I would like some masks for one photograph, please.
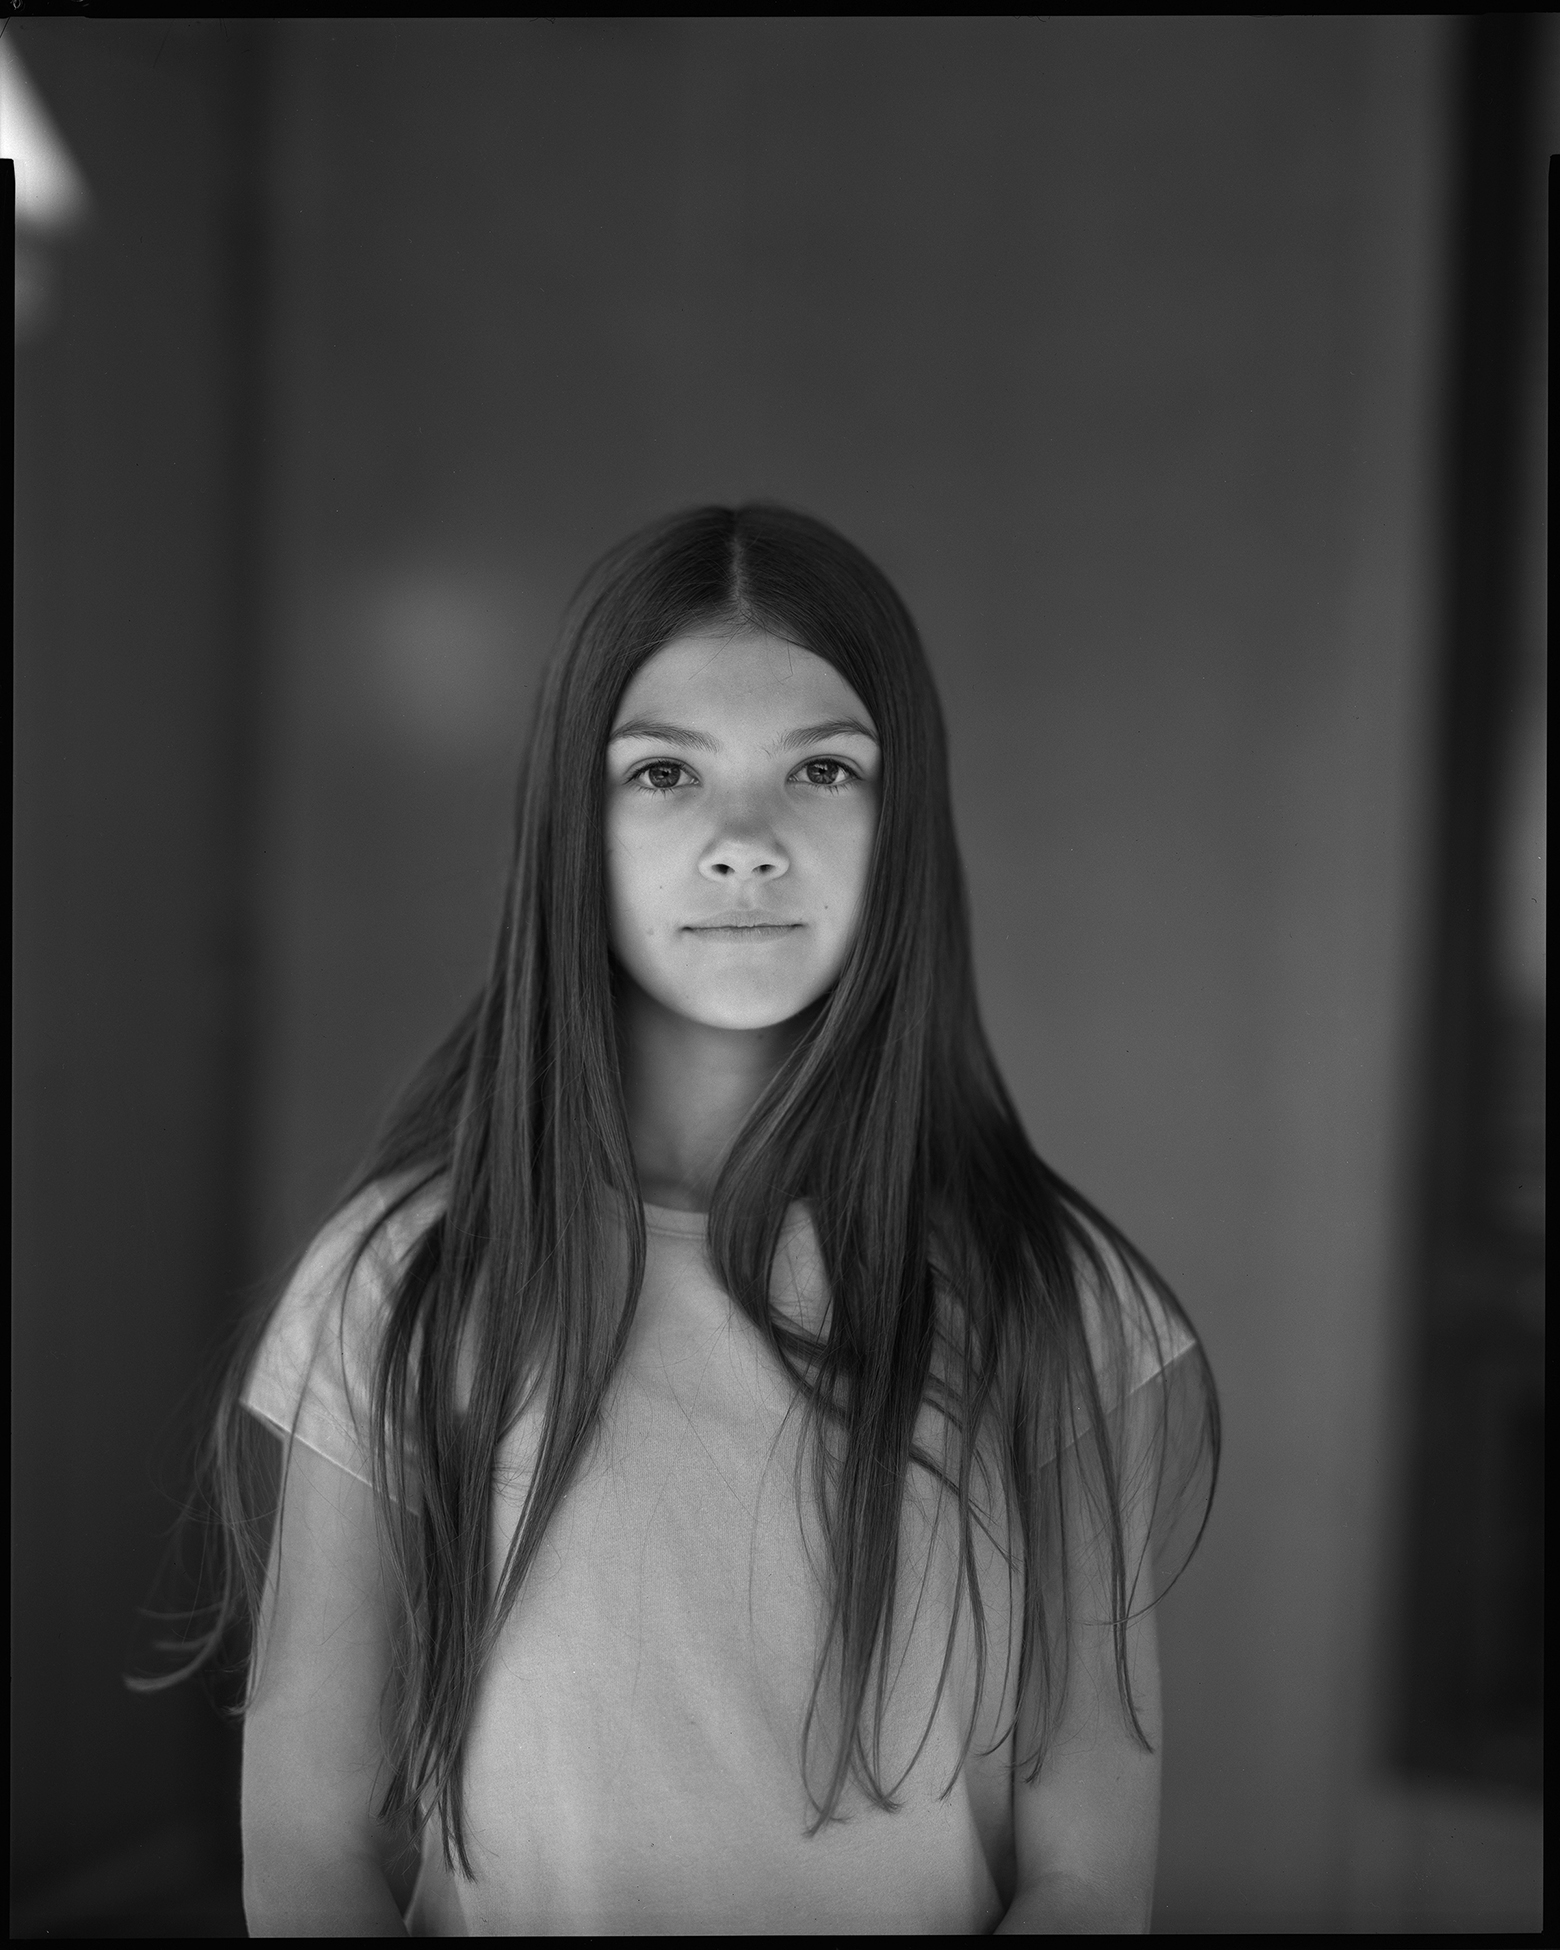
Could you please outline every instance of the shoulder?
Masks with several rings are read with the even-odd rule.
[[[1077,1217],[1073,1261],[1085,1333],[1095,1374],[1108,1398],[1129,1395],[1168,1369],[1196,1346],[1195,1337],[1169,1290],[1143,1259],[1092,1219]]]
[[[445,1207],[444,1186],[439,1180],[421,1187],[415,1179],[372,1184],[339,1208],[318,1232],[301,1259],[283,1295],[279,1314],[293,1313],[314,1320],[334,1318],[349,1335],[370,1331],[381,1317],[397,1281],[418,1244]]]
[[[1066,1201],[1060,1211],[1061,1234],[1055,1242],[1069,1273],[1091,1366],[1106,1400],[1134,1392],[1196,1347],[1196,1338],[1170,1289],[1148,1263],[1114,1227],[1086,1207]],[[934,1235],[933,1273],[938,1292],[939,1325],[943,1338],[957,1346],[965,1326],[961,1271],[983,1258],[982,1245],[963,1236],[945,1219]],[[1005,1255],[1010,1260],[1024,1256],[1016,1252]],[[993,1233],[1002,1221],[993,1217]]]
[[[340,1207],[312,1240],[273,1310],[251,1364],[243,1399],[251,1410],[285,1434],[293,1434],[358,1474],[357,1455],[374,1369],[395,1288],[411,1254],[444,1207],[444,1185],[407,1179],[373,1184]]]

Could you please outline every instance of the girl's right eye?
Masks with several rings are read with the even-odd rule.
[[[639,769],[634,776],[644,787],[657,792],[665,792],[675,789],[679,782],[677,775],[685,772],[687,768],[677,761],[652,761]]]

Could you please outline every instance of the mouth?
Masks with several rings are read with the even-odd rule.
[[[772,920],[757,915],[732,915],[710,922],[685,926],[684,932],[720,939],[768,940],[773,939],[799,931],[803,923]]]

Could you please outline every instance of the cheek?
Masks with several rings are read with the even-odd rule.
[[[670,866],[664,844],[658,844],[654,837],[634,829],[632,822],[608,820],[606,830],[606,875],[610,930],[614,947],[644,938],[653,928],[665,905],[665,891],[670,881]]]
[[[643,867],[639,852],[633,844],[631,836],[609,823],[606,834],[606,882],[610,928],[614,947],[619,945],[620,937],[632,931],[637,911],[643,900]]]
[[[864,908],[870,876],[876,820],[873,814],[865,816],[845,830],[836,832],[819,860],[819,870],[827,890],[825,896],[830,920],[836,930],[853,932]]]
[[[870,876],[878,819],[878,810],[875,803],[864,809],[850,837],[849,854],[849,875],[852,892],[858,901],[864,897]]]

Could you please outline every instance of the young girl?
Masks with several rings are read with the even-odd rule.
[[[1157,1838],[1159,1698],[1151,1601],[1201,1532],[1217,1455],[1216,1397],[1195,1335],[1167,1288],[1116,1230],[1034,1156],[979,1026],[939,707],[912,619],[879,570],[822,523],[771,506],[698,510],[634,538],[596,568],[574,603],[530,736],[508,892],[486,986],[407,1090],[355,1185],[234,1367],[216,1438],[233,1561],[217,1627],[252,1618],[243,1785],[246,1908],[256,1934],[1145,1929]],[[255,1443],[280,1459],[280,1501],[250,1487]]]

